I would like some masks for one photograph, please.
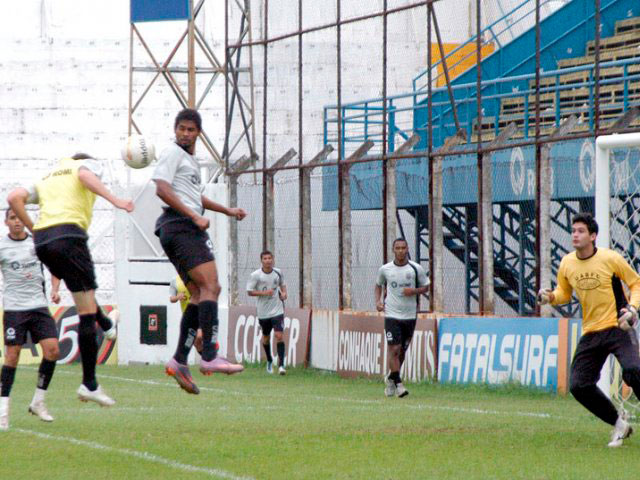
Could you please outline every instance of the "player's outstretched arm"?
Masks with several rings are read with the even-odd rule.
[[[248,296],[273,296],[274,292],[273,288],[268,290],[247,290],[247,292]]]
[[[134,203],[130,200],[122,199],[112,194],[109,190],[95,174],[88,169],[81,167],[78,171],[78,179],[87,189],[106,200],[117,208],[124,210],[130,213],[134,210]]]
[[[246,217],[247,214],[245,210],[241,208],[226,207],[211,200],[203,195],[202,200],[203,207],[207,210],[213,211],[217,212],[222,213],[228,216],[234,217],[238,220],[241,220]]]
[[[7,201],[11,209],[22,222],[29,231],[33,232],[33,222],[26,210],[25,206],[29,197],[29,193],[24,187],[18,187],[10,192],[7,198]]]
[[[202,230],[208,229],[210,223],[208,219],[198,214],[190,208],[185,205],[177,195],[168,181],[157,179],[153,179],[156,184],[156,195],[165,203],[170,207],[186,217],[189,218]]]

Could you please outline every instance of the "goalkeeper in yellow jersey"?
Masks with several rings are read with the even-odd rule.
[[[630,266],[621,255],[607,248],[596,248],[595,242],[599,226],[590,214],[581,213],[574,217],[572,223],[572,244],[576,251],[564,256],[559,267],[556,290],[541,289],[538,294],[539,303],[557,305],[569,302],[574,290],[581,304],[583,313],[583,333],[572,360],[570,376],[570,391],[581,404],[600,419],[614,427],[609,447],[618,447],[632,434],[633,430],[624,411],[618,412],[612,402],[596,385],[602,368],[609,354],[614,354],[621,366],[624,381],[640,399],[640,359],[638,341],[635,327],[638,321],[638,307],[640,303],[640,277]],[[630,299],[626,298],[622,283],[626,284],[630,292]]]

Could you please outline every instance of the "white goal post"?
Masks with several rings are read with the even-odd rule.
[[[635,247],[640,244],[638,227],[640,216],[640,132],[636,133],[618,134],[597,137],[595,152],[595,216],[599,229],[596,243],[598,247],[615,248],[636,268],[640,261],[640,249]],[[630,390],[622,381],[620,368],[612,355],[603,367],[598,386],[619,405],[623,406],[636,417],[640,412],[640,404],[636,398],[632,396]]]
[[[610,244],[610,209],[611,187],[611,171],[610,166],[611,150],[617,148],[625,148],[640,147],[640,132],[635,133],[617,134],[597,137],[596,141],[595,166],[595,214],[596,220],[599,226],[599,233],[597,239],[596,245],[609,248]]]

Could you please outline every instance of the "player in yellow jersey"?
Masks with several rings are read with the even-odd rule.
[[[170,283],[170,296],[169,298],[172,303],[180,302],[181,311],[184,313],[188,306],[191,298],[191,294],[179,275],[177,275]],[[195,336],[191,341],[199,354],[202,352],[202,331],[199,327],[197,331],[192,333],[191,336]]]
[[[93,208],[97,195],[102,197],[117,208],[132,212],[134,208],[132,201],[119,198],[113,195],[101,181],[103,165],[86,153],[79,153],[70,158],[63,158],[51,172],[30,187],[14,189],[8,196],[8,201],[12,209],[33,235],[37,256],[49,269],[52,275],[64,280],[73,297],[80,320],[78,331],[78,341],[82,361],[83,379],[77,393],[81,401],[93,401],[103,406],[111,406],[116,402],[105,394],[97,382],[95,374],[98,349],[95,322],[99,322],[103,329],[108,325],[115,330],[115,326],[102,313],[95,300],[96,281],[94,267],[88,245],[87,231],[91,222]],[[40,210],[39,218],[35,225],[25,209],[26,203],[38,203]]]
[[[595,242],[598,232],[598,225],[591,215],[583,213],[575,216],[572,222],[572,243],[575,251],[564,256],[559,267],[557,278],[557,286],[554,290],[541,289],[538,294],[539,303],[556,305],[568,303],[574,291],[582,305],[583,319],[583,332],[573,358],[570,376],[570,391],[579,402],[600,419],[615,427],[608,447],[619,447],[633,432],[624,411],[618,412],[612,402],[596,385],[602,368],[609,354],[614,354],[622,368],[623,379],[633,390],[636,396],[640,397],[640,359],[637,335],[634,327],[638,320],[637,310],[640,303],[640,277],[618,253],[606,248],[595,248]],[[626,298],[622,282],[630,289],[630,300]]]

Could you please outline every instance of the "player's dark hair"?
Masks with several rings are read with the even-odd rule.
[[[12,210],[11,208],[7,208],[5,211],[5,220],[7,220],[9,215]]]
[[[271,255],[273,258],[273,254],[272,252],[268,250],[265,250],[260,253],[260,259],[261,259],[266,255]]]
[[[395,247],[395,244],[398,242],[403,242],[407,244],[408,246],[408,243],[406,239],[401,237],[397,238],[393,241],[392,247]]]
[[[79,152],[70,157],[74,160],[80,160],[93,159],[95,158],[86,153],[80,152]]]
[[[202,120],[200,114],[196,110],[192,109],[182,109],[177,115],[175,119],[174,126],[174,131],[177,127],[181,121],[193,121],[200,132],[202,129]]]
[[[578,223],[582,223],[586,225],[589,234],[598,234],[599,229],[598,225],[596,221],[590,213],[581,212],[574,216],[572,220],[572,224]]]

